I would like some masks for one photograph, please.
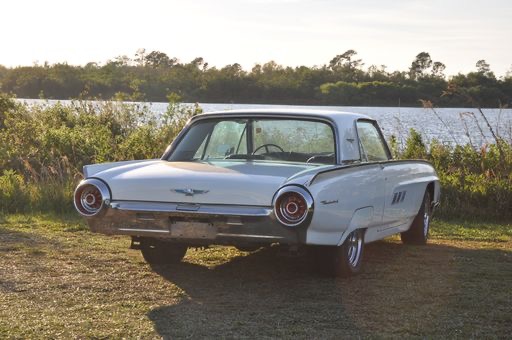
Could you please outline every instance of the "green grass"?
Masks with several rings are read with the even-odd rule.
[[[436,220],[435,225],[430,235],[431,239],[439,239],[467,241],[494,242],[509,242],[512,238],[512,224],[502,223],[503,224],[485,222],[471,221],[454,221]]]
[[[330,338],[349,337],[506,338],[512,333],[512,225],[470,222],[434,221],[431,243],[427,247],[403,246],[396,237],[368,245],[365,254],[365,270],[361,275],[344,280],[319,277],[311,270],[307,259],[285,257],[274,247],[252,253],[240,252],[230,247],[216,247],[204,250],[189,250],[182,265],[152,267],[144,262],[139,252],[129,249],[129,237],[110,237],[90,233],[82,221],[74,216],[67,217],[11,215],[0,217],[0,338],[41,338],[202,337],[273,337]]]

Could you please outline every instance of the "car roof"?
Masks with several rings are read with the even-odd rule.
[[[232,110],[208,112],[199,115],[196,117],[217,116],[250,116],[254,115],[263,116],[277,116],[275,115],[284,116],[309,117],[327,118],[334,121],[347,120],[368,119],[373,120],[372,118],[366,115],[357,113],[325,110],[309,109],[244,109],[242,110]]]

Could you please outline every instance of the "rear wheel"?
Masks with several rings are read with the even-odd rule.
[[[364,230],[358,229],[351,232],[341,246],[335,247],[320,247],[316,249],[315,256],[318,267],[322,273],[329,276],[348,277],[360,272],[362,268],[362,264],[364,247]]]
[[[430,224],[432,216],[432,211],[430,193],[426,191],[419,211],[417,215],[413,221],[409,229],[401,234],[401,238],[402,242],[406,244],[425,245],[427,242],[430,228]]]
[[[153,238],[142,238],[140,241],[140,249],[143,256],[146,261],[151,264],[165,264],[178,263],[182,260],[186,253],[188,248],[186,245],[175,243],[168,242],[166,241]]]

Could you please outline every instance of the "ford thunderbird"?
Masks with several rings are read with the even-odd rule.
[[[139,249],[148,263],[180,262],[189,247],[204,247],[212,245],[230,245],[246,250],[277,244],[295,249],[309,249],[326,273],[342,276],[353,275],[361,270],[364,245],[399,233],[404,243],[424,245],[427,241],[432,213],[440,198],[439,178],[431,164],[422,160],[394,160],[376,121],[367,116],[353,113],[313,111],[260,111],[245,110],[201,114],[192,118],[159,159],[88,165],[84,167],[84,179],[74,192],[74,204],[78,212],[84,216],[91,230],[99,233],[132,236],[132,247]]]

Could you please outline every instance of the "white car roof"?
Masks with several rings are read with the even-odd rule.
[[[261,115],[267,115],[271,116],[274,115],[297,116],[316,116],[326,118],[330,118],[331,120],[344,119],[350,119],[354,120],[361,119],[368,119],[373,120],[372,118],[366,115],[357,113],[337,111],[325,110],[303,109],[244,109],[242,110],[230,110],[209,112],[201,114],[198,116],[213,115]]]

